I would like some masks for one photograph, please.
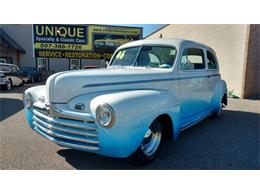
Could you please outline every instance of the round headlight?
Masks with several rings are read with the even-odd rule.
[[[23,99],[24,107],[27,108],[31,107],[33,104],[33,100],[32,96],[29,92],[25,92],[23,96]]]
[[[112,127],[115,121],[115,113],[112,107],[108,104],[101,104],[103,105],[99,105],[96,110],[96,114],[97,122],[103,127],[108,128]]]
[[[40,96],[38,99],[38,101],[42,102],[40,103],[45,103],[45,97],[44,96]]]

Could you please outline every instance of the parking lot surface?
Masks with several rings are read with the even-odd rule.
[[[25,89],[31,85],[26,86],[13,89],[9,92],[0,91],[0,169],[91,169],[153,169],[171,169],[175,170],[206,169],[260,169],[260,145],[259,141],[260,123],[260,101],[254,100],[239,100],[229,99],[229,103],[228,107],[224,108],[222,116],[217,119],[207,119],[181,133],[179,140],[176,142],[169,140],[163,145],[161,152],[156,160],[147,166],[138,166],[134,164],[128,159],[115,159],[75,150],[60,147],[49,141],[30,129],[26,121],[23,109],[22,96]]]

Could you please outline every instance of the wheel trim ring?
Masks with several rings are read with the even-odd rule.
[[[147,133],[149,131],[151,131],[151,138],[149,142],[145,144],[142,143],[141,145],[141,149],[146,156],[148,156],[148,157],[153,155],[157,150],[159,146],[161,141],[161,137],[162,135],[160,131],[156,131],[154,132],[149,129],[148,129]]]

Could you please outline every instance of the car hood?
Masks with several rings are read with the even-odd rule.
[[[51,103],[66,103],[72,98],[82,94],[97,92],[102,91],[120,90],[139,89],[156,88],[163,89],[167,89],[167,85],[160,81],[169,81],[173,78],[173,74],[172,70],[168,69],[156,69],[140,67],[141,68],[135,67],[121,68],[117,68],[95,69],[75,71],[70,71],[58,73],[53,75],[49,77],[46,83],[46,100]]]

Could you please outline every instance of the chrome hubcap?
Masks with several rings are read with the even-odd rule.
[[[146,156],[150,156],[154,154],[158,148],[160,144],[161,140],[161,136],[162,136],[161,132],[157,130],[152,131],[149,128],[144,137],[144,139],[141,145],[141,149],[144,153]]]

